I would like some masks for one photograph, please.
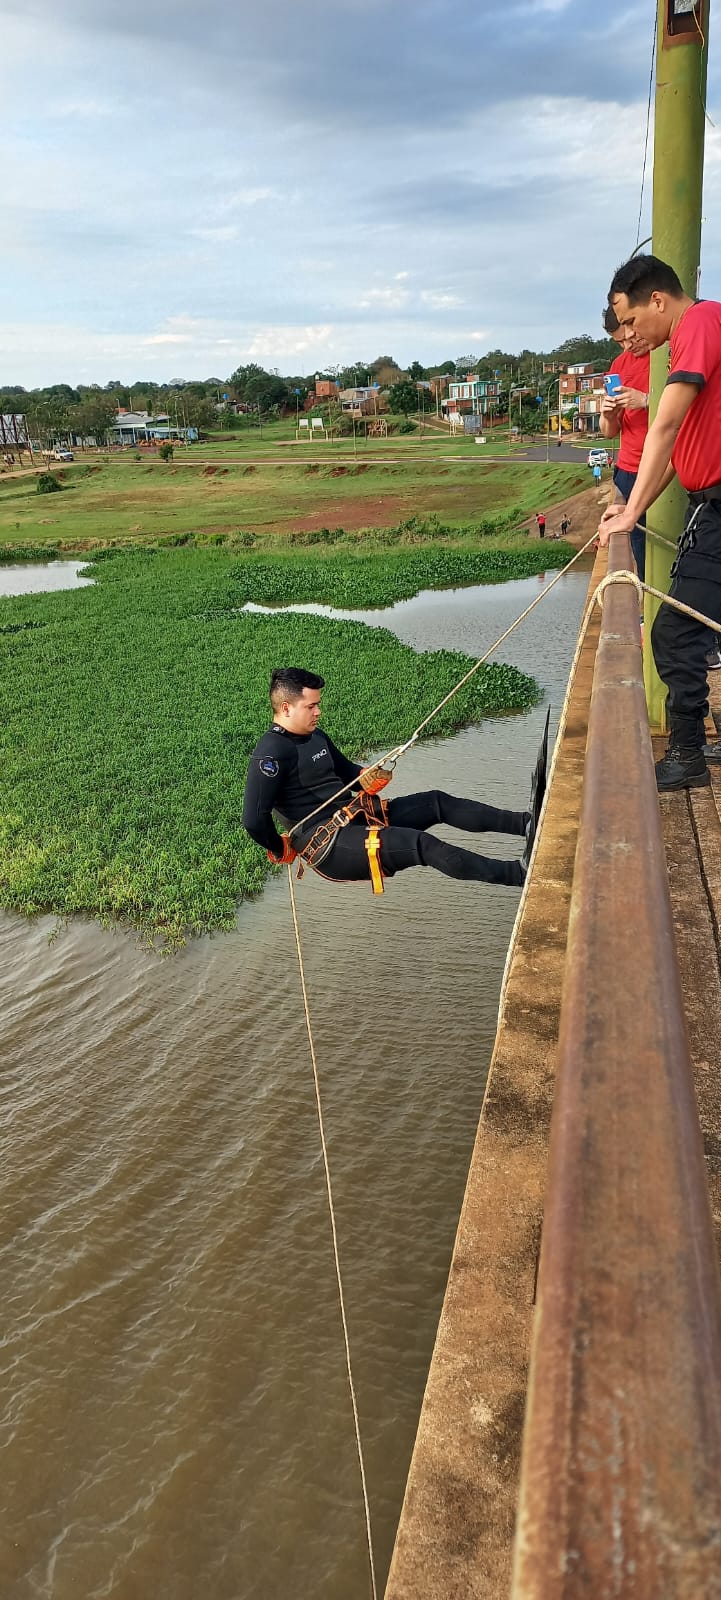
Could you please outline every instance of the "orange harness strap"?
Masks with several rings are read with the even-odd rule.
[[[379,895],[384,893],[382,868],[379,859],[380,841],[379,834],[380,830],[378,826],[373,826],[368,830],[365,840],[365,846],[368,856],[371,881],[374,895]]]

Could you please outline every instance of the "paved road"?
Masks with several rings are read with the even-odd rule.
[[[546,462],[547,458],[552,462],[570,462],[577,466],[586,465],[588,449],[593,447],[590,443],[581,447],[569,444],[563,441],[560,446],[552,440],[547,457],[547,448],[545,442],[541,445],[528,447],[518,451],[518,455],[512,458]],[[591,475],[591,469],[589,469],[589,479]]]
[[[286,449],[279,455],[245,453],[207,456],[191,451],[177,450],[172,466],[212,466],[219,470],[227,465],[260,466],[352,465],[409,465],[415,468],[419,463],[448,462],[460,465],[509,464],[515,461],[556,462],[570,463],[579,467],[586,464],[587,448],[571,445],[564,440],[560,447],[553,441],[548,452],[545,444],[516,448],[511,454],[493,455],[484,452],[446,453],[431,446],[426,453],[421,445],[416,453],[397,456],[384,452],[376,452],[365,446],[355,454],[347,444],[315,456]],[[47,469],[47,463],[38,459],[34,467],[16,466],[12,475],[17,478],[24,474]],[[102,451],[87,454],[77,451],[75,458],[76,464],[97,463]],[[133,454],[110,452],[111,464],[135,461]],[[159,460],[156,454],[149,452],[142,455],[145,464]],[[67,464],[50,461],[49,466],[52,471],[61,470]]]

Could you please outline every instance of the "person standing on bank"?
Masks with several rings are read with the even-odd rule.
[[[620,323],[610,304],[604,313],[603,324],[606,332],[622,346],[622,352],[612,364],[608,372],[621,378],[621,387],[612,395],[606,394],[602,400],[599,422],[601,435],[610,441],[620,435],[620,446],[613,476],[616,505],[626,503],[634,486],[648,429],[648,411],[650,380],[650,355],[648,346],[637,340],[634,349],[628,348],[629,340],[625,329]],[[639,578],[645,582],[645,535],[642,527],[636,526],[630,533],[631,546]],[[645,515],[640,520],[645,526]]]
[[[636,522],[677,474],[688,494],[688,507],[672,573],[671,595],[721,623],[721,304],[713,301],[695,302],[685,293],[673,267],[651,255],[633,257],[615,272],[608,299],[621,325],[628,330],[628,347],[632,350],[642,342],[652,349],[670,343],[669,376],[645,442],[635,485],[625,507],[610,507],[602,517],[598,532],[603,546],[616,530],[630,533]],[[670,737],[666,754],[656,765],[657,787],[662,791],[708,785],[710,778],[704,748],[704,719],[708,710],[707,655],[712,637],[710,629],[666,605],[660,606],[651,635],[656,670],[666,686]]]
[[[539,536],[541,539],[545,538],[546,524],[546,518],[545,513],[536,513],[536,519]]]
[[[298,853],[326,878],[336,881],[375,880],[367,837],[376,831],[382,877],[416,866],[432,867],[450,877],[520,887],[524,883],[532,842],[531,812],[504,810],[434,790],[383,801],[380,792],[392,775],[379,766],[363,768],[347,759],[319,724],[323,677],[292,666],[273,670],[269,686],[274,722],[257,744],[250,758],[243,808],[243,826],[274,863],[291,863]],[[506,833],[525,840],[524,858],[505,861],[486,857],[437,838],[427,830],[440,822],[470,832]],[[318,814],[289,838],[288,831],[314,811]],[[334,827],[335,817],[346,809],[353,813]],[[350,782],[354,789],[339,797],[337,792]],[[284,831],[279,833],[273,819],[274,811]]]

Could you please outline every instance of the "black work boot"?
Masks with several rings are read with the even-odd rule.
[[[671,717],[671,730],[666,755],[655,765],[657,787],[660,792],[672,791],[688,788],[709,786],[711,779],[704,752],[702,726],[696,716]]]
[[[531,858],[546,789],[548,758],[548,741],[550,710],[549,706],[546,717],[542,739],[539,747],[536,765],[532,777],[529,805],[529,810],[526,814],[526,822],[525,831],[526,841],[521,861],[524,882]]]

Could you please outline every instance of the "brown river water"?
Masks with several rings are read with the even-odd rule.
[[[281,878],[239,911],[235,933],[199,941],[164,961],[138,948],[131,937],[76,920],[52,939],[53,921],[0,916],[0,1285],[2,1291],[0,1597],[14,1600],[366,1600],[370,1581],[314,1100],[286,884]],[[495,1031],[499,986],[519,892],[416,871],[395,879],[380,902],[363,887],[331,886],[307,874],[297,892],[323,1099],[381,1593],[393,1543]],[[438,786],[510,806],[524,806],[546,706],[412,750],[399,766],[393,792]],[[384,623],[417,648],[457,647],[477,656],[540,589],[536,580],[418,597],[387,612],[359,614]],[[566,576],[501,652],[545,685],[556,726],[588,582],[587,569]]]

